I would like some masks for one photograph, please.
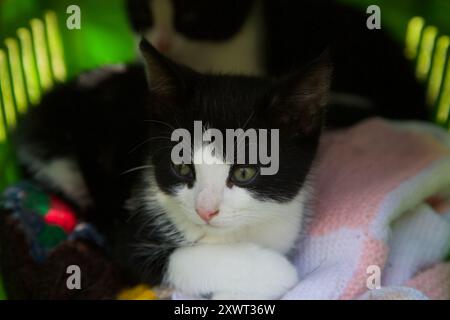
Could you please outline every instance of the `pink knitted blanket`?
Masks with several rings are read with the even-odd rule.
[[[445,131],[428,124],[418,123],[398,123],[372,119],[344,131],[328,133],[323,137],[314,184],[315,193],[312,203],[313,216],[304,239],[296,252],[295,261],[300,277],[298,285],[285,295],[285,299],[450,299],[450,264],[443,262],[448,255],[450,246],[450,136]]]

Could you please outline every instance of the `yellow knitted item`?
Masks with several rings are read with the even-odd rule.
[[[157,300],[158,298],[157,294],[148,286],[144,284],[141,284],[134,287],[127,289],[124,290],[119,293],[117,297],[118,300]]]

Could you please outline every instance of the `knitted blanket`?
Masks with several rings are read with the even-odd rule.
[[[450,299],[450,264],[444,262],[450,248],[450,136],[443,130],[428,124],[390,122],[373,118],[347,130],[325,134],[320,151],[314,184],[315,194],[312,203],[313,215],[305,237],[296,251],[294,261],[301,279],[298,284],[282,298],[289,299]]]

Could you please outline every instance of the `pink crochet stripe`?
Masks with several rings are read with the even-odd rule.
[[[444,300],[449,299],[450,295],[450,263],[440,263],[426,270],[419,274],[414,278],[407,282],[406,286],[414,288],[420,291],[426,295],[431,299],[436,300]]]
[[[310,229],[310,235],[315,236],[327,234],[344,227],[351,228],[366,228],[375,217],[384,198],[394,189],[407,179],[415,175],[433,162],[447,154],[448,150],[436,141],[425,136],[408,131],[402,131],[379,119],[374,119],[342,132],[325,135],[319,155],[319,161],[315,183],[316,191],[313,203],[315,217]],[[347,166],[342,165],[346,163],[352,164]]]
[[[357,268],[355,272],[353,277],[347,285],[344,291],[339,299],[345,300],[354,299],[364,293],[367,289],[367,277],[368,279],[367,268],[372,265],[379,266],[384,266],[385,262],[387,259],[389,250],[387,246],[384,242],[377,240],[369,238],[364,244],[363,253],[361,257]]]

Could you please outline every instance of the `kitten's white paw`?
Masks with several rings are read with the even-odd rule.
[[[276,299],[276,297],[271,297],[271,295],[264,294],[256,295],[254,294],[252,295],[248,293],[242,292],[217,292],[212,295],[211,300],[267,300]]]
[[[287,291],[295,285],[297,281],[289,283],[289,286],[280,286],[279,290],[276,286],[274,292],[269,292],[268,289],[264,289],[259,292],[252,291],[250,292],[242,291],[238,292],[228,291],[216,292],[211,295],[211,300],[277,300],[281,298],[284,294]]]
[[[168,281],[177,289],[186,294],[193,296],[199,296],[206,293],[212,293],[212,298],[218,300],[265,299],[278,299],[298,282],[297,273],[293,265],[282,254],[251,244],[240,244],[236,245],[201,245],[194,247],[177,249],[171,257],[168,270]]]
[[[226,287],[231,291],[219,293],[212,297],[216,299],[222,298],[233,299],[268,300],[279,299],[290,289],[296,285],[298,281],[298,276],[295,268],[282,254],[265,249],[257,248],[256,252],[250,257],[252,266],[248,273],[244,274],[239,283],[234,288]],[[238,292],[234,292],[237,288]]]

